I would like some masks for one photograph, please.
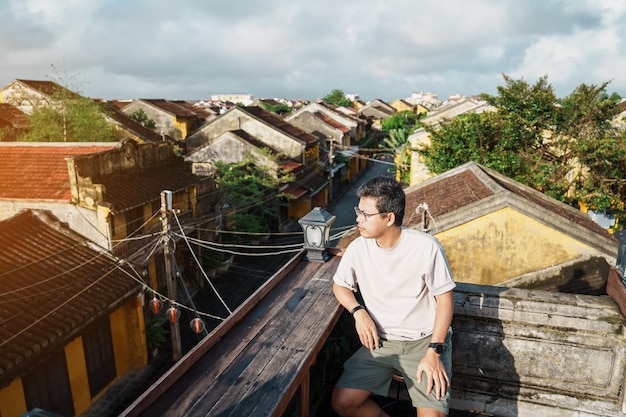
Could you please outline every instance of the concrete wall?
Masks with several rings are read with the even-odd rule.
[[[184,138],[183,133],[177,125],[176,126],[175,116],[151,104],[140,101],[135,101],[122,109],[125,114],[130,115],[136,111],[143,110],[146,115],[155,122],[156,126],[155,131],[160,134],[163,133],[177,140],[180,140]]]
[[[453,348],[452,408],[489,413],[501,417],[565,417],[598,416],[607,417],[626,416],[626,405],[624,401],[624,381],[626,370],[626,351],[624,325],[624,317],[617,306],[610,298],[505,288],[460,283],[455,291],[455,307]]]
[[[187,140],[188,146],[188,152],[207,143],[211,143],[218,137],[227,132],[240,129],[262,142],[272,149],[278,150],[282,152],[287,156],[295,160],[302,160],[302,154],[305,148],[305,144],[296,139],[288,137],[276,129],[260,121],[238,108],[235,108],[207,124],[202,128],[190,135]]]
[[[50,212],[62,222],[67,223],[70,228],[105,249],[109,249],[109,236],[106,235],[106,231],[102,231],[98,229],[99,221],[96,212],[72,204],[61,202],[58,203],[46,201],[42,202],[32,201],[0,201],[0,221],[12,217],[20,211],[28,209],[41,210],[46,210]]]

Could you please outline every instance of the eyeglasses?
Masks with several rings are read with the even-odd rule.
[[[357,207],[354,207],[354,210],[357,217],[362,216],[367,220],[370,217],[376,215],[387,214],[388,212],[367,213],[366,213],[362,211],[362,210]]]

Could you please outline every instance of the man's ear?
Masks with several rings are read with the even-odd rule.
[[[386,224],[386,225],[390,227],[394,225],[395,223],[395,213],[391,212],[386,214],[388,214],[388,220]]]

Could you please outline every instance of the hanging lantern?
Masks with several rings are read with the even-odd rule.
[[[154,296],[153,299],[150,300],[149,305],[151,311],[155,314],[159,314],[160,310],[161,310],[162,304],[161,300]]]
[[[205,325],[203,321],[199,318],[195,318],[191,320],[190,325],[191,329],[197,334],[199,334],[203,332],[205,328]]]
[[[166,311],[166,315],[168,319],[171,323],[176,323],[178,320],[180,315],[180,311],[176,308],[172,306]]]

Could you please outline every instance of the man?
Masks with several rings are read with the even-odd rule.
[[[451,366],[451,324],[453,313],[453,290],[455,286],[443,248],[433,236],[415,230],[402,227],[405,207],[405,194],[400,184],[392,178],[380,176],[372,179],[360,186],[357,192],[360,202],[355,209],[360,236],[347,247],[334,276],[333,292],[341,305],[351,312],[362,347],[344,364],[344,372],[337,383],[332,396],[332,407],[342,416],[369,417],[388,416],[369,396],[373,394],[387,396],[392,376],[399,371],[404,377],[413,403],[419,417],[439,417],[448,415]],[[359,304],[355,295],[356,290],[361,296],[365,305]]]

